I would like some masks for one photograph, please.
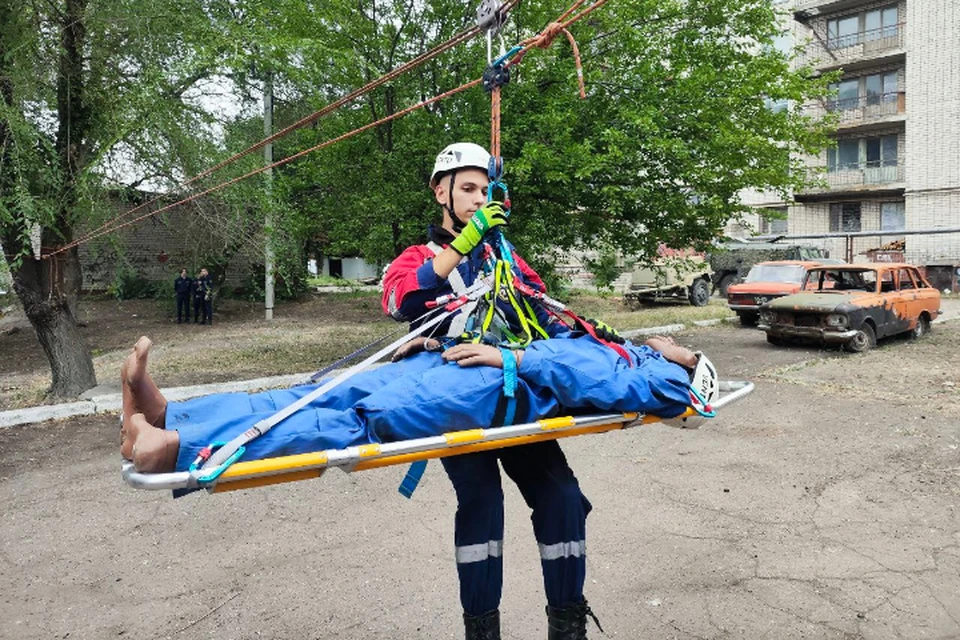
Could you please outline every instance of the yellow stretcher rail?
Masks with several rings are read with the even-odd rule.
[[[122,477],[126,483],[137,489],[160,490],[193,489],[204,488],[213,493],[258,487],[319,477],[329,468],[336,467],[348,472],[358,471],[413,462],[581,435],[625,429],[639,425],[660,422],[660,417],[635,413],[611,414],[549,418],[519,425],[452,432],[436,436],[389,443],[363,445],[340,450],[331,450],[235,463],[223,471],[215,481],[209,483],[201,482],[200,478],[208,474],[209,470],[148,474],[137,472],[130,461],[124,460],[122,464]],[[753,390],[753,383],[740,381],[721,381],[719,385],[721,396],[712,406],[717,410],[743,398]],[[685,415],[696,415],[692,408]]]

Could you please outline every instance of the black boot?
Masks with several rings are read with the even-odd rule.
[[[494,610],[480,616],[472,616],[466,613],[463,614],[465,629],[465,640],[501,640],[500,629],[499,610]]]
[[[592,618],[602,633],[603,631],[597,618],[588,605],[586,599],[581,603],[558,607],[547,606],[546,611],[548,619],[548,640],[587,640],[586,628],[588,615]]]

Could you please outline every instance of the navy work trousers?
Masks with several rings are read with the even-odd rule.
[[[557,607],[582,602],[586,570],[585,543],[586,518],[592,507],[584,495],[557,441],[549,441],[522,446],[445,458],[441,461],[453,484],[458,500],[455,527],[455,543],[461,602],[466,614],[477,616],[498,609],[502,592],[504,509],[499,461],[507,475],[515,482],[532,512],[533,531],[539,546],[547,603]]]
[[[180,323],[184,320],[189,323],[190,321],[190,298],[189,293],[176,293],[177,317],[177,322]]]

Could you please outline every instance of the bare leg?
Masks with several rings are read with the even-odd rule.
[[[667,360],[681,365],[689,369],[693,369],[697,365],[698,359],[694,352],[678,344],[672,337],[664,336],[655,336],[645,341],[644,344],[660,352]]]
[[[140,413],[136,413],[124,418],[123,429],[124,436],[121,446],[121,453],[124,458],[132,460],[137,471],[145,473],[152,473],[171,472],[175,470],[179,449],[179,433],[174,430],[166,430],[155,427],[149,423],[144,415]]]
[[[161,429],[164,427],[167,402],[147,370],[148,356],[152,343],[145,335],[139,339],[122,365],[121,376],[123,400],[123,417],[125,423],[134,413],[142,413],[150,424]]]

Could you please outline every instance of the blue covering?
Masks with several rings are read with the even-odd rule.
[[[402,361],[358,374],[247,445],[243,461],[379,442],[406,440],[465,429],[489,427],[494,420],[503,389],[503,370],[490,367],[462,367],[444,362],[438,353],[421,353]],[[631,368],[617,353],[588,337],[573,339],[538,340],[526,348],[518,370],[517,393],[528,400],[518,404],[514,422],[520,424],[571,410],[638,411],[670,418],[687,409],[689,379],[686,371],[648,347],[625,344],[636,364]],[[319,386],[323,383],[254,394],[237,393],[221,394],[168,404],[166,428],[179,430],[180,446],[177,471],[186,470],[201,449],[215,441],[227,441]]]

